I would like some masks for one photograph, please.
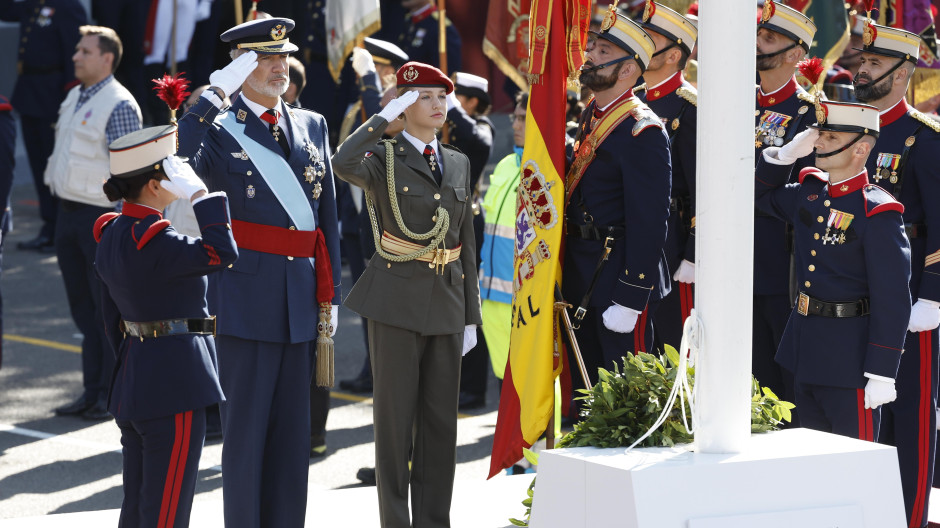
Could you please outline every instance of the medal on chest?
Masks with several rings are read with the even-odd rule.
[[[318,200],[322,192],[322,181],[325,175],[325,163],[318,147],[306,139],[304,145],[304,149],[308,154],[309,164],[304,167],[304,178],[307,183],[313,183],[314,187],[312,193],[312,199]]]
[[[755,133],[755,147],[758,148],[772,146],[782,146],[784,142],[784,137],[786,134],[786,129],[793,117],[780,113],[767,110],[760,117]]]
[[[846,239],[845,232],[848,228],[854,218],[854,215],[833,209],[831,209],[827,224],[827,228],[823,237],[823,245],[829,244],[833,245],[838,244],[844,244]]]
[[[901,155],[888,153],[879,153],[876,162],[874,174],[872,177],[876,183],[884,179],[888,180],[890,183],[894,184],[898,182],[897,170],[901,159]]]

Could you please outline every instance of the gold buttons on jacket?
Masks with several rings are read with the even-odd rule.
[[[809,281],[805,281],[804,285],[808,288],[811,287],[811,282]]]
[[[815,271],[815,265],[812,265],[812,264],[808,266],[808,270],[811,272]]]
[[[291,226],[290,225],[289,230],[296,230],[296,227],[295,226]]]
[[[409,188],[406,186],[402,188],[403,193],[404,192],[408,192]]]
[[[246,171],[246,175],[250,176],[252,175],[252,171],[251,170],[247,170],[249,171]]]
[[[368,132],[373,132],[374,130],[374,128],[372,127],[368,127]]]
[[[233,268],[233,264],[229,264],[228,267],[229,269]]]
[[[819,233],[814,233],[814,239],[819,241],[820,237]]]
[[[811,250],[811,256],[816,256],[817,254],[818,253],[814,250]]]
[[[435,193],[433,197],[434,197],[435,200],[439,200],[441,199],[441,195],[439,193]]]
[[[289,256],[288,255],[287,260],[291,261],[295,259],[294,258],[293,256]]]
[[[435,215],[433,216],[432,217],[432,222],[436,222],[437,220],[437,216]]]
[[[824,201],[824,206],[829,207],[831,203],[828,199]]]
[[[821,216],[818,216],[817,218],[817,222],[822,223],[824,220],[825,219]]]

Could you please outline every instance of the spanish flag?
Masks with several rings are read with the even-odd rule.
[[[561,277],[561,245],[563,240],[565,152],[565,116],[567,80],[575,78],[582,62],[590,14],[590,0],[532,0],[530,12],[530,41],[528,78],[531,88],[527,111],[525,145],[517,206],[515,237],[515,273],[509,358],[505,371],[491,460],[490,478],[522,458],[522,447],[530,447],[545,431],[553,409],[554,379],[561,373],[564,362],[560,339],[561,326],[554,310],[554,290]]]

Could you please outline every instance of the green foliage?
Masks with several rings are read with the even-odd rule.
[[[792,418],[791,409],[795,408],[794,404],[780,399],[767,387],[760,388],[757,379],[752,377],[751,427],[752,433],[762,433],[779,429],[780,425],[784,422],[790,422]]]
[[[529,521],[534,493],[534,488],[536,480],[535,476],[527,489],[527,498],[521,502],[526,508],[525,514],[523,520],[512,518],[509,519],[510,523],[515,526],[529,526]],[[535,458],[537,464],[537,454],[526,449],[526,457],[528,460],[530,452]]]

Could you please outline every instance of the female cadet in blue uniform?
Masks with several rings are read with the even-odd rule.
[[[816,111],[817,122],[784,147],[767,147],[758,162],[755,185],[757,208],[794,225],[796,272],[800,290],[775,358],[778,363],[795,377],[795,401],[803,427],[873,441],[878,437],[882,405],[896,399],[895,383],[911,310],[909,283],[911,270],[910,247],[901,218],[904,207],[879,186],[869,184],[865,164],[879,132],[878,110],[873,106],[823,101]],[[817,167],[808,167],[799,172],[799,183],[786,184],[794,164],[815,150]]]
[[[153,526],[188,527],[201,451],[205,434],[205,408],[224,399],[218,378],[214,337],[215,319],[209,315],[206,302],[207,274],[235,262],[238,253],[231,233],[227,199],[224,193],[206,194],[206,188],[188,165],[171,154],[176,150],[176,126],[151,127],[127,135],[110,144],[112,177],[103,186],[109,200],[124,199],[122,213],[106,213],[95,223],[96,269],[102,280],[102,306],[106,333],[117,358],[112,380],[109,409],[121,431],[124,463],[124,497],[120,521],[122,527]],[[179,196],[190,197],[203,236],[200,240],[178,234],[160,212]]]

